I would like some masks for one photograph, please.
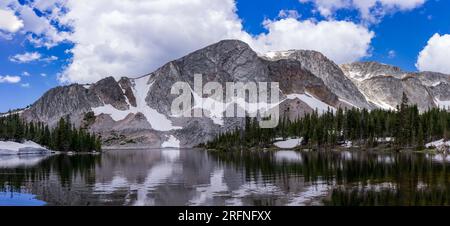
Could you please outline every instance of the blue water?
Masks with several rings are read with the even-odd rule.
[[[46,204],[46,202],[39,200],[35,198],[36,196],[32,194],[21,193],[13,192],[0,192],[0,206],[41,206]]]

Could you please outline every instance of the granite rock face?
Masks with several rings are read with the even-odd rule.
[[[292,51],[276,52],[272,52],[262,56],[267,59],[276,61],[282,59],[292,59],[300,62],[302,67],[321,79],[328,88],[341,99],[360,107],[371,109],[372,107],[367,101],[354,83],[346,76],[344,74],[340,67],[320,53],[320,52],[308,50],[290,50]]]
[[[428,109],[437,107],[446,108],[450,107],[449,103],[450,99],[450,76],[445,74],[430,72],[411,73],[403,71],[398,67],[372,62],[359,62],[356,63],[341,65],[341,67],[346,76],[351,79],[366,97],[368,101],[374,104],[378,107],[386,109],[394,109],[401,103],[401,99],[403,92],[406,94],[411,104],[416,104],[421,112]]]
[[[212,81],[224,87],[223,93],[225,97],[227,83],[268,82],[278,82],[280,101],[278,105],[281,113],[294,119],[320,108],[324,110],[342,107],[354,107],[371,109],[396,107],[405,91],[412,101],[424,109],[437,106],[435,99],[442,101],[450,100],[448,75],[429,73],[406,73],[395,67],[373,63],[360,63],[338,66],[320,53],[314,51],[296,50],[259,55],[243,42],[235,40],[225,40],[194,52],[186,56],[168,63],[152,73],[139,78],[130,78],[124,77],[118,80],[108,77],[94,84],[84,85],[75,84],[51,89],[32,105],[21,113],[24,119],[31,121],[42,121],[54,126],[60,118],[68,116],[76,126],[82,126],[102,136],[105,146],[120,147],[146,146],[155,148],[164,147],[192,147],[211,139],[220,133],[242,127],[245,122],[244,118],[216,116],[207,113],[202,117],[180,117],[172,114],[171,107],[174,100],[180,96],[171,93],[172,86],[178,82],[186,82],[192,89],[188,95],[194,96],[194,79],[197,74],[202,74],[202,85]],[[200,98],[209,98],[204,93]],[[195,97],[192,102],[195,106]]]

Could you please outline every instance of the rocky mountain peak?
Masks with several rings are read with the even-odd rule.
[[[356,106],[371,109],[372,107],[367,101],[364,96],[350,79],[346,77],[341,68],[331,60],[321,53],[313,50],[288,50],[290,51],[270,52],[261,57],[273,61],[284,59],[291,59],[299,61],[301,63],[302,67],[311,72],[322,80],[329,89],[338,96],[341,101],[348,103],[352,106]]]
[[[184,57],[180,58],[177,62],[190,59],[190,58],[195,57],[203,56],[207,58],[212,60],[219,59],[224,56],[241,55],[245,53],[256,56],[256,54],[247,43],[243,42],[239,40],[235,40],[229,39],[231,40],[223,40],[214,44],[208,46],[193,52]]]
[[[375,108],[393,109],[401,100],[404,91],[413,103],[417,104],[421,110],[433,107],[450,105],[450,83],[447,75],[427,73],[406,73],[397,67],[371,62],[356,63],[339,66],[319,52],[308,50],[294,50],[274,52],[259,56],[248,44],[238,40],[224,40],[201,49],[166,64],[155,71],[139,78],[122,77],[119,81],[109,76],[93,84],[85,85],[74,84],[51,89],[30,107],[23,111],[22,116],[29,121],[41,121],[53,126],[61,117],[69,116],[76,126],[86,126],[90,131],[101,135],[106,145],[145,144],[149,147],[166,147],[176,145],[183,147],[191,147],[207,141],[220,133],[242,126],[244,122],[243,118],[205,115],[201,117],[177,117],[172,115],[171,108],[174,99],[179,96],[171,93],[171,87],[177,82],[186,82],[194,88],[194,75],[201,73],[204,85],[208,82],[217,82],[225,87],[227,82],[278,82],[280,86],[280,113],[294,119],[314,110],[322,111],[335,110],[340,107]],[[90,118],[88,125],[85,121],[87,112],[94,112],[95,119]]]
[[[275,60],[286,59],[288,58],[293,59],[302,57],[306,57],[317,60],[328,60],[328,58],[321,53],[317,51],[311,50],[297,50],[291,49],[293,50],[281,51],[272,51],[261,55],[261,57],[265,58],[269,60]]]
[[[360,81],[373,78],[373,77],[386,76],[391,76],[400,79],[408,73],[404,72],[401,68],[394,66],[389,65],[376,62],[354,62],[356,63],[344,64],[340,66],[340,67],[349,78],[356,81]]]

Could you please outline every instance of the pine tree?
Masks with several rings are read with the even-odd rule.
[[[56,151],[101,151],[101,138],[96,136],[81,129],[77,130],[70,122],[69,117],[61,118],[54,128],[50,128],[46,125],[40,122],[26,122],[21,119],[19,115],[15,114],[11,114],[5,117],[0,117],[0,140],[21,142],[24,140],[31,140]]]
[[[312,147],[330,147],[348,140],[370,147],[376,146],[379,138],[394,138],[395,145],[399,148],[422,148],[424,144],[434,140],[443,139],[448,139],[450,135],[450,112],[440,109],[431,109],[420,114],[417,105],[410,106],[406,94],[403,94],[402,103],[398,105],[397,111],[379,109],[370,111],[357,109],[339,109],[334,113],[330,111],[322,113],[320,116],[316,110],[306,115],[291,122],[287,116],[280,117],[280,122],[278,127],[274,129],[263,129],[258,127],[257,119],[246,119],[248,125],[243,129],[238,129],[220,135],[213,141],[208,143],[209,147],[220,146],[237,146],[241,147],[270,146],[275,137],[303,137],[303,144]],[[245,136],[245,140],[240,138]]]

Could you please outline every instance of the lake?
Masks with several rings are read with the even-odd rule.
[[[419,153],[371,153],[364,151],[305,151],[301,152],[287,151],[218,153],[197,149],[178,150],[173,148],[172,149],[112,150],[97,155],[91,154],[14,157],[0,157],[0,205],[155,205],[159,206],[172,205],[255,205],[259,206],[278,205],[306,206],[311,205],[450,205],[450,156]]]

